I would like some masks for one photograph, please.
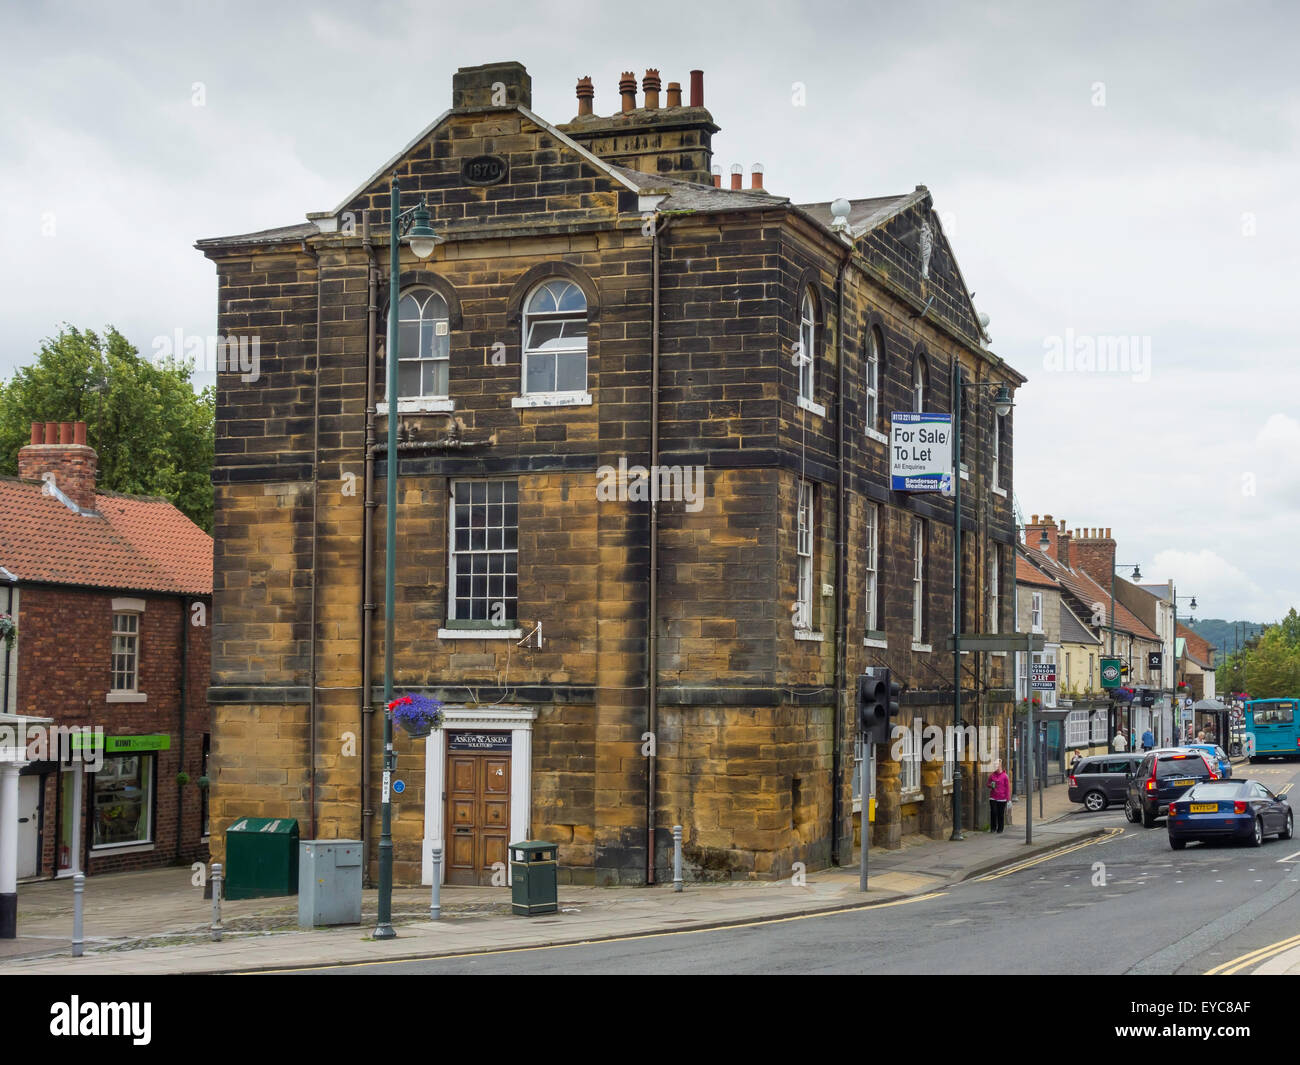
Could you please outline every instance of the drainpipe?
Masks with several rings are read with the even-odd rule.
[[[658,554],[658,504],[653,492],[650,507],[650,527],[647,653],[647,731],[651,734],[652,744],[647,766],[646,801],[646,884],[655,884],[655,819],[657,756],[657,640],[658,594],[657,572]],[[659,456],[660,267],[660,239],[671,223],[671,219],[662,219],[656,212],[656,224],[652,232],[652,334],[651,431],[651,471],[657,469]]]
[[[368,295],[367,308],[367,342],[364,462],[364,502],[363,537],[362,688],[360,700],[361,822],[359,837],[363,856],[368,854],[369,829],[372,812],[369,806],[370,794],[369,739],[373,714],[371,694],[372,676],[372,631],[376,605],[372,598],[373,521],[376,504],[373,495],[373,468],[375,441],[375,392],[378,271],[370,232],[369,213],[367,209],[362,212],[363,247],[367,258]]]
[[[311,571],[309,651],[309,808],[309,839],[317,838],[317,795],[316,778],[317,756],[317,683],[316,660],[318,523],[319,469],[319,383],[322,312],[321,304],[322,280],[319,252],[304,241],[303,250],[314,257],[317,275],[315,349],[313,380],[313,419]]]
[[[3,652],[4,658],[3,702],[0,706],[0,713],[9,713],[10,667],[10,661],[11,655],[7,646]],[[6,586],[7,599],[5,612],[12,616],[13,610],[13,584],[11,583]]]
[[[834,701],[832,763],[832,810],[831,865],[840,865],[840,838],[842,811],[843,719],[846,711],[847,689],[847,503],[846,478],[845,385],[846,373],[844,351],[845,276],[852,254],[851,245],[845,252],[837,272],[837,319],[836,342],[837,376],[836,414],[837,428],[837,492],[836,571],[836,629],[834,649]],[[863,841],[867,838],[864,813]],[[867,798],[863,796],[865,812]]]
[[[184,772],[186,765],[187,684],[188,650],[188,627],[189,604],[186,597],[181,597],[180,636],[179,724],[179,772]],[[183,831],[183,805],[182,788],[178,781],[176,788],[176,836],[175,856],[178,862],[181,858]]]

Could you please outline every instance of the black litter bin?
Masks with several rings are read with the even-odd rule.
[[[530,916],[557,912],[557,848],[555,844],[531,841],[510,844],[512,891],[512,912],[517,915]]]

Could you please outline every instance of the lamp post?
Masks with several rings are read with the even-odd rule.
[[[388,315],[387,368],[385,397],[388,405],[385,524],[384,751],[382,786],[382,822],[379,856],[378,916],[373,938],[378,939],[394,938],[396,934],[391,923],[393,864],[391,825],[391,783],[394,764],[392,715],[387,705],[393,701],[393,664],[395,585],[398,380],[399,345],[398,340],[398,307],[400,292],[400,243],[405,238],[417,258],[426,259],[442,239],[432,230],[426,203],[400,212],[400,193],[398,180],[394,174],[390,191],[390,291]]]
[[[954,651],[953,674],[954,679],[953,750],[954,765],[952,803],[953,826],[949,841],[960,841],[965,839],[961,824],[961,768],[957,760],[956,743],[961,720],[961,640],[960,633],[962,622],[961,465],[962,436],[961,431],[961,400],[964,395],[962,388],[976,390],[998,388],[993,402],[998,417],[1005,417],[1014,406],[1010,391],[1005,383],[962,381],[959,367],[953,373],[952,411],[954,427],[952,477],[954,500],[953,600],[954,608],[953,645]]]
[[[1113,659],[1115,653],[1115,597],[1114,590],[1115,572],[1117,568],[1127,568],[1130,564],[1121,564],[1117,563],[1112,565],[1112,570],[1110,580],[1110,602],[1109,606],[1110,622],[1110,655]],[[1133,748],[1132,702],[1129,703],[1128,723],[1130,732],[1128,750]],[[1140,564],[1132,564],[1133,568],[1132,580],[1136,582],[1141,580]],[[1129,658],[1130,662],[1130,682],[1131,680],[1132,634],[1130,634]]]
[[[1172,687],[1172,698],[1180,708],[1178,718],[1181,732],[1182,715],[1178,692],[1178,657],[1176,653],[1177,645],[1177,603],[1179,599],[1190,599],[1190,606],[1192,610],[1198,609],[1195,596],[1177,596],[1176,587],[1171,581],[1171,599],[1173,610],[1173,625],[1171,633]],[[1182,739],[1181,734],[1178,739]]]

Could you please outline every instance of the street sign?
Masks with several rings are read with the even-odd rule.
[[[1148,652],[1148,667],[1151,672],[1159,672],[1162,668],[1162,652]]]
[[[1121,675],[1121,660],[1117,658],[1103,657],[1101,661],[1100,673],[1101,677],[1101,685],[1103,689],[1112,689],[1120,687]]]
[[[406,787],[405,782],[401,780],[397,780],[392,782],[392,791],[396,794],[400,794],[404,792]]]
[[[1056,678],[1055,663],[1032,663],[1032,689],[1036,691],[1054,691],[1056,686]]]
[[[1040,633],[982,634],[972,633],[960,633],[961,649],[965,651],[993,652],[998,651],[1023,652],[1027,650],[1042,651],[1045,645],[1045,635]],[[947,639],[947,650],[955,650],[954,637],[950,635]]]
[[[945,477],[950,479],[952,474],[952,414],[907,412],[893,412],[891,422],[891,488],[895,491],[941,491]]]

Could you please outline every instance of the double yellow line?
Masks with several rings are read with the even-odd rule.
[[[1235,974],[1246,968],[1263,962],[1274,956],[1294,947],[1300,946],[1300,934],[1240,956],[1206,971],[1204,975],[1230,975]]]
[[[1082,842],[1060,848],[1015,864],[991,874],[976,878],[976,882],[985,882],[998,879],[1032,867],[1047,861],[1085,848],[1105,841],[1123,832],[1123,828],[1110,828],[1104,835],[1095,837]]]

